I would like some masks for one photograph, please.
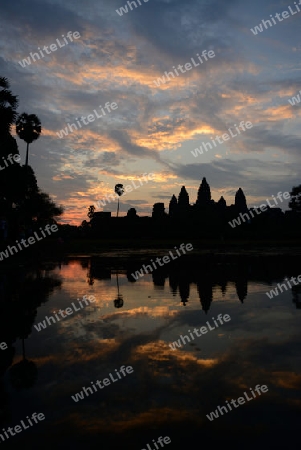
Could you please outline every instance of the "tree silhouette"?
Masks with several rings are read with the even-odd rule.
[[[17,114],[16,110],[18,105],[18,100],[17,96],[13,95],[9,89],[10,85],[8,79],[4,77],[0,77],[0,130],[1,136],[10,132],[12,124],[15,123],[16,117],[17,119]]]
[[[290,191],[291,199],[289,203],[289,208],[290,208],[295,212],[301,212],[301,185],[295,187],[293,187],[291,193]]]
[[[117,216],[118,218],[119,208],[119,198],[124,192],[124,188],[122,184],[118,184],[116,185],[115,186],[115,192],[118,196],[118,201],[117,212]]]
[[[87,216],[88,216],[90,220],[92,219],[95,211],[95,209],[94,205],[90,205],[92,206],[89,206],[88,212]]]
[[[20,139],[24,140],[27,143],[26,158],[25,166],[28,167],[28,162],[29,144],[38,139],[41,133],[41,123],[39,119],[35,114],[31,114],[23,113],[18,118],[16,122],[16,132]]]

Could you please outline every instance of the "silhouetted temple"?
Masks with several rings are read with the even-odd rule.
[[[177,200],[176,196],[173,195],[169,203],[169,216],[171,217],[196,216],[202,213],[206,213],[206,214],[215,212],[220,213],[225,212],[227,207],[226,202],[222,195],[216,203],[211,197],[211,192],[210,187],[205,177],[204,176],[198,190],[196,202],[192,205],[190,204],[189,195],[186,190],[185,186],[182,186]],[[246,198],[241,188],[239,188],[235,196],[235,204],[231,206],[234,211],[238,213],[247,211],[247,207]],[[154,205],[153,217],[159,217],[160,212],[161,218],[164,211],[164,203],[158,203]],[[155,208],[156,205],[163,205],[159,208],[158,206]]]
[[[181,187],[178,197],[174,194],[169,200],[168,213],[163,202],[154,203],[151,217],[139,217],[135,208],[130,208],[126,217],[111,217],[111,212],[95,212],[89,224],[86,220],[83,227],[84,232],[98,237],[102,235],[113,236],[111,235],[127,238],[163,238],[172,237],[211,238],[221,240],[227,237],[254,237],[265,238],[277,233],[283,232],[285,227],[291,226],[289,213],[284,214],[281,208],[267,207],[265,211],[259,211],[253,208],[248,209],[246,197],[241,187],[236,191],[233,204],[227,205],[223,195],[218,201],[212,200],[210,186],[204,176],[199,187],[195,203],[191,203],[185,186]],[[240,220],[231,225],[234,219]]]

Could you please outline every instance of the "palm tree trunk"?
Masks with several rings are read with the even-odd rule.
[[[119,296],[119,285],[118,276],[118,272],[117,270],[116,275],[117,286],[118,294],[118,298]]]
[[[117,216],[118,218],[119,208],[119,199],[118,197],[118,201],[117,212]]]
[[[27,143],[26,159],[25,165],[27,168],[28,164],[28,157],[29,147],[29,143]]]

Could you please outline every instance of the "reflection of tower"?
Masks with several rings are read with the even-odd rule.
[[[177,294],[178,282],[178,277],[176,272],[175,271],[171,271],[169,277],[169,283],[170,289],[172,293],[172,294],[174,298]]]
[[[188,301],[189,296],[190,292],[190,288],[189,281],[186,279],[181,277],[179,283],[179,292],[181,299],[182,304],[183,302],[183,306],[186,306],[186,304]]]
[[[203,278],[202,281],[198,281],[197,284],[197,289],[202,307],[206,314],[209,311],[210,307],[213,297],[213,292],[211,279],[208,276],[207,278]]]
[[[164,288],[165,284],[165,276],[163,272],[159,270],[155,270],[152,274],[152,278],[154,285],[155,289],[158,288]]]
[[[119,284],[118,275],[118,271],[116,271],[116,275],[117,291],[117,297],[114,301],[114,304],[115,308],[121,308],[124,304],[123,298],[119,291]]]
[[[301,309],[301,300],[300,296],[301,292],[301,286],[297,285],[298,286],[292,286],[292,293],[293,297],[292,302],[296,304],[296,308],[299,309]]]
[[[247,296],[248,292],[248,283],[247,279],[239,279],[235,281],[236,292],[238,297],[241,302],[242,304]]]
[[[219,265],[219,270],[216,270],[217,274],[217,286],[219,286],[221,290],[222,296],[224,297],[226,293],[227,289],[227,285],[228,275],[224,266],[224,265],[220,266]]]
[[[236,291],[238,297],[241,302],[242,304],[247,296],[248,292],[248,277],[246,272],[246,268],[244,266],[238,271],[237,276],[235,283]]]

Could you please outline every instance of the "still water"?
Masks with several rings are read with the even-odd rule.
[[[301,413],[301,350],[301,287],[295,286],[270,299],[265,293],[285,282],[285,278],[299,275],[297,263],[253,261],[221,261],[209,264],[203,261],[192,266],[165,267],[135,281],[131,275],[134,269],[140,268],[139,263],[117,267],[103,259],[83,257],[65,260],[58,263],[46,263],[33,268],[19,267],[0,272],[0,342],[7,342],[8,350],[0,350],[1,387],[0,392],[0,431],[15,426],[35,412],[44,414],[45,419],[15,435],[0,441],[4,448],[16,448],[21,444],[34,448],[78,449],[85,448],[154,450],[158,448],[179,449],[194,445],[205,446],[229,445],[233,448],[282,448],[284,444],[292,448],[300,448],[299,432]],[[258,385],[266,385],[268,390],[212,420],[207,417],[212,412],[251,391]],[[55,314],[61,319],[49,320],[44,329],[37,332],[38,324]],[[87,305],[81,302],[83,296],[95,296],[95,301]],[[57,312],[70,307],[73,312],[63,318]],[[197,334],[192,331],[206,326],[207,334]],[[170,345],[181,337],[178,348],[173,351]],[[216,319],[226,315],[231,319],[222,323]],[[97,379],[102,382],[102,388],[96,388]],[[159,436],[170,438],[165,441],[158,442]],[[132,367],[128,373],[121,366]],[[76,397],[82,391],[82,398]]]

